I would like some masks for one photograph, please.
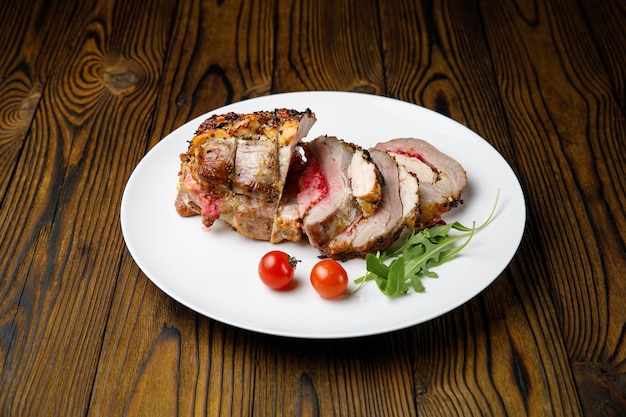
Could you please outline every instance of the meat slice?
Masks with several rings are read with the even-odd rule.
[[[407,138],[399,138],[382,143],[378,143],[374,148],[386,152],[393,156],[398,163],[403,166],[410,172],[416,175],[419,180],[419,192],[421,216],[414,226],[418,229],[422,229],[433,225],[440,221],[443,214],[461,203],[461,195],[466,183],[466,173],[462,166],[453,158],[443,153],[431,144],[421,139]]]
[[[367,150],[357,147],[352,158],[349,168],[350,185],[354,196],[364,212],[365,216],[369,216],[373,214],[380,203],[382,198],[382,190],[380,173],[377,167],[373,162],[371,156]]]
[[[197,174],[197,178],[200,184],[206,186],[212,185],[225,191],[229,191],[234,175],[234,162],[237,143],[235,138],[223,138],[217,137],[210,140],[202,141],[194,149],[193,157],[198,161]]]
[[[368,253],[384,250],[395,242],[407,224],[414,224],[419,205],[418,184],[417,178],[406,170],[403,166],[399,166],[391,156],[382,151],[370,150],[370,154],[383,179],[382,196],[381,202],[374,213],[369,216],[363,216],[349,228],[321,248],[322,253],[326,256],[338,259],[350,259],[356,257],[363,257]]]
[[[300,242],[302,239],[302,221],[298,207],[297,199],[298,189],[293,187],[288,187],[283,194],[276,215],[274,219],[270,241],[273,243],[278,243],[282,241]]]
[[[279,188],[283,182],[279,175],[278,149],[276,137],[271,137],[262,135],[257,138],[250,138],[246,137],[237,139],[237,146],[234,165],[235,171],[232,186],[232,190],[235,194],[246,195],[258,199],[273,201],[281,194],[283,188]],[[270,132],[275,134],[278,132]]]
[[[303,236],[302,231],[302,221],[298,205],[299,181],[303,172],[306,168],[306,163],[303,158],[304,151],[299,145],[293,154],[284,189],[274,221],[271,235],[270,242],[275,243],[283,241],[300,242]]]
[[[261,240],[270,240],[273,228],[295,147],[308,132],[316,119],[314,114],[309,110],[302,112],[289,109],[277,109],[273,111],[264,111],[247,114],[230,113],[211,116],[200,125],[191,141],[186,153],[181,155],[181,167],[179,173],[178,194],[174,205],[181,216],[201,215],[204,226],[210,227],[216,219],[220,219],[245,236]]]
[[[406,227],[410,229],[415,228],[416,223],[421,217],[421,212],[419,192],[419,181],[416,175],[408,171],[405,166],[398,164],[398,172],[400,187],[400,198],[402,203],[403,213],[403,221]]]
[[[300,180],[300,192],[298,199],[300,214],[303,220],[302,228],[312,246],[320,248],[351,225],[357,219],[362,215],[362,210],[351,190],[351,183],[348,172],[356,147],[333,136],[321,136],[306,144],[307,167]]]
[[[415,212],[417,197],[415,193],[411,199],[408,194],[401,189],[410,178],[387,153],[376,150],[370,150],[371,156],[383,175],[385,180],[382,202],[375,214],[360,224],[356,231],[352,245],[355,253],[363,255],[367,253],[385,249],[396,240],[406,223],[408,217]],[[417,192],[417,180],[413,177],[414,182],[413,187],[409,186],[408,191]]]

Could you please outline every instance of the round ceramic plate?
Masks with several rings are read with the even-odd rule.
[[[128,180],[121,206],[121,226],[128,249],[141,270],[162,290],[177,301],[206,316],[237,327],[273,335],[306,338],[342,338],[378,334],[408,327],[437,317],[465,303],[492,283],[508,265],[518,248],[525,227],[525,203],[520,185],[510,166],[490,144],[466,127],[446,117],[417,105],[378,96],[343,92],[298,92],[261,97],[240,102],[217,109],[188,122],[165,137],[142,159]],[[490,213],[499,189],[500,197],[495,216],[489,226],[475,235],[469,245],[453,260],[434,269],[439,278],[423,278],[426,291],[391,299],[382,294],[374,282],[369,282],[354,295],[327,301],[316,294],[309,281],[309,272],[318,260],[319,252],[307,244],[284,243],[274,244],[244,238],[218,221],[208,230],[202,226],[200,217],[183,218],[174,210],[177,176],[180,165],[179,155],[185,152],[196,129],[208,116],[231,111],[245,113],[283,107],[302,111],[309,107],[316,115],[317,121],[305,139],[310,140],[320,135],[333,135],[367,148],[379,142],[398,137],[415,137],[425,139],[460,162],[467,172],[468,182],[463,194],[464,204],[447,213],[445,221],[459,221],[466,225],[482,223]],[[263,254],[274,249],[285,251],[301,260],[297,267],[294,287],[287,291],[274,291],[264,286],[257,275],[257,265]],[[349,290],[356,288],[353,280],[365,273],[365,261],[357,259],[343,263],[351,279]]]

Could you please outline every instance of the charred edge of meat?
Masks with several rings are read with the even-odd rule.
[[[463,199],[458,199],[450,198],[448,202],[443,204],[444,207],[447,208],[452,209],[450,208],[455,208],[464,203]]]
[[[362,259],[366,257],[368,253],[375,253],[379,251],[382,251],[386,249],[392,244],[401,236],[403,230],[404,229],[400,228],[393,233],[390,238],[383,236],[377,238],[377,243],[365,251],[357,251],[353,256],[357,258],[362,258]]]
[[[234,112],[230,112],[223,114],[215,114],[208,117],[197,129],[194,134],[196,135],[214,130],[225,130],[231,132],[231,128],[234,124],[238,129],[244,126],[236,125],[236,123],[245,121],[249,122],[255,119],[260,123],[272,127],[278,127],[280,121],[297,117],[310,117],[314,115],[310,108],[306,108],[303,112],[292,109],[282,108],[277,108],[272,111],[260,111],[247,114]]]

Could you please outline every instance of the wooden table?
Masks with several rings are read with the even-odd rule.
[[[181,1],[88,1],[2,0],[0,12],[0,416],[158,415],[445,416],[455,415],[626,416],[626,28],[626,4],[623,0],[473,1]],[[200,315],[169,298],[141,272],[126,248],[120,227],[120,203],[126,182],[139,160],[165,135],[194,117],[225,104],[274,93],[306,90],[354,91],[402,99],[442,113],[480,134],[504,156],[521,181],[527,204],[527,227],[520,249],[508,268],[483,293],[448,314],[411,328],[370,337],[341,340],[302,340],[271,336],[238,329]]]

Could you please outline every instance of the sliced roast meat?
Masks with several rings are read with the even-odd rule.
[[[263,135],[257,138],[238,138],[234,167],[235,171],[234,180],[232,186],[232,191],[236,194],[247,195],[254,198],[265,200],[274,201],[282,192],[282,187],[285,183],[279,178],[278,165],[278,144],[276,138]]]
[[[208,192],[203,191],[199,183],[190,172],[189,165],[183,163],[179,176],[179,182],[177,186],[178,193],[175,202],[175,206],[178,213],[182,216],[187,217],[195,215],[201,215],[203,224],[209,228],[217,218],[219,218],[222,211],[222,206],[225,199],[228,194],[222,190],[215,188]]]
[[[175,206],[179,214],[185,216],[199,214],[207,228],[216,220],[220,218],[241,234],[254,239],[270,240],[274,222],[279,206],[295,147],[308,132],[315,121],[315,115],[308,109],[303,112],[287,109],[277,109],[273,111],[264,111],[247,114],[229,113],[211,116],[200,125],[185,154],[181,154],[181,166],[179,174],[178,191]]]
[[[297,198],[298,188],[293,189],[286,189],[281,199],[273,224],[270,240],[273,243],[278,243],[282,241],[300,242],[302,239],[302,221],[298,207]]]
[[[396,240],[406,225],[415,221],[419,202],[417,178],[411,174],[403,167],[398,165],[390,155],[382,151],[370,150],[371,158],[376,165],[383,179],[382,196],[381,202],[374,213],[369,216],[363,216],[348,229],[320,248],[325,256],[337,259],[350,259],[356,257],[363,257],[368,253],[384,250]]]
[[[348,172],[355,150],[354,146],[335,137],[321,136],[306,144],[306,151],[308,166],[301,178],[300,187],[302,191],[298,198],[303,224],[302,228],[312,246],[319,248],[339,234],[353,223],[362,213],[361,208],[352,194]]]
[[[414,174],[407,170],[405,166],[398,164],[398,172],[400,187],[400,200],[401,198],[403,212],[402,213],[404,225],[408,228],[411,229],[415,228],[416,222],[421,218],[419,182],[418,177]]]
[[[399,164],[404,166],[410,172],[416,175],[419,180],[419,191],[421,216],[414,227],[421,229],[432,226],[441,220],[441,215],[461,203],[461,194],[466,184],[466,173],[462,166],[453,158],[443,153],[431,144],[423,140],[411,138],[400,138],[377,144],[375,148],[391,154]]]
[[[299,184],[299,180],[307,166],[303,158],[303,151],[299,146],[292,156],[292,161],[287,176],[285,186],[274,221],[270,241],[271,243],[278,243],[282,241],[301,242],[302,238],[302,221],[299,210],[298,202]]]
[[[369,216],[373,214],[380,203],[382,198],[381,174],[377,167],[373,162],[371,157],[368,151],[360,147],[356,147],[349,168],[350,185],[354,196],[364,212],[365,216]]]
[[[229,113],[210,117],[201,124],[191,141],[186,153],[182,154],[175,208],[181,216],[201,215],[203,224],[209,228],[218,218],[244,236],[274,243],[285,241],[298,242],[305,239],[325,257],[337,259],[348,259],[387,249],[407,230],[420,229],[436,224],[444,213],[460,203],[461,194],[466,184],[466,173],[459,163],[426,141],[408,138],[390,140],[367,150],[333,136],[320,136],[307,143],[301,141],[315,121],[315,115],[309,111],[301,112],[286,109],[246,114]]]
[[[411,177],[406,175],[392,158],[386,153],[375,149],[370,151],[372,157],[385,179],[382,202],[375,214],[371,216],[358,227],[352,244],[355,252],[361,254],[383,250],[396,240],[406,223],[406,219],[415,211],[417,196],[413,194],[413,198],[406,198],[410,195],[402,191],[402,187]],[[417,190],[417,180],[413,177],[415,187],[411,187],[415,193]],[[403,201],[404,198],[412,201]]]
[[[224,214],[219,218],[230,225],[232,229],[247,237],[262,240],[270,240],[278,204],[274,201],[269,201],[240,194],[236,194],[231,196],[228,200],[230,210],[228,214]]]
[[[235,158],[237,143],[235,138],[218,138],[220,137],[200,142],[198,146],[193,148],[194,156],[198,163],[197,172],[197,177],[199,182],[204,186],[214,186],[225,191],[230,191],[231,186],[234,174]]]

